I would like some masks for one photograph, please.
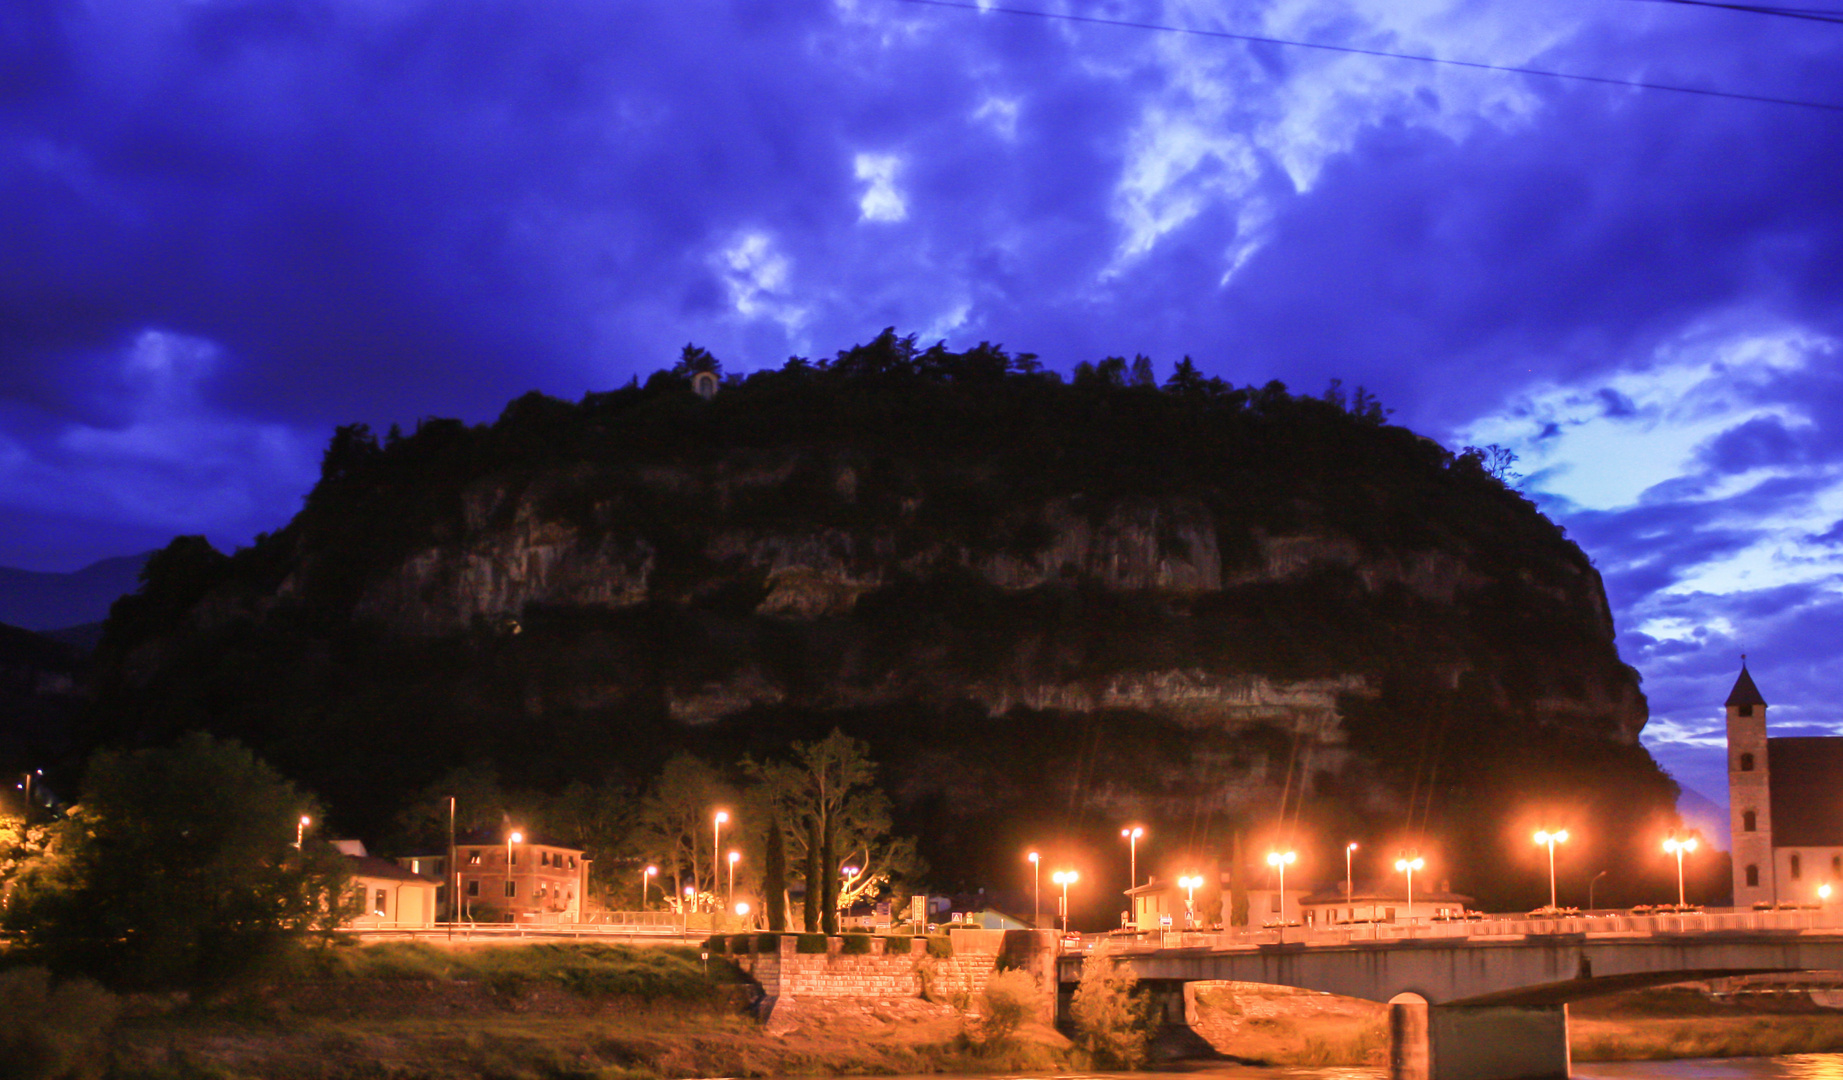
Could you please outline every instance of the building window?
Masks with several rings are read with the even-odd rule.
[[[1396,920],[1396,910],[1392,907],[1384,909],[1384,921],[1388,923],[1394,923]]]
[[[540,851],[540,866],[546,866],[550,865],[550,857],[548,852]]]
[[[1751,717],[1753,714],[1753,706],[1750,704],[1743,704],[1738,707],[1738,715],[1742,717]]]
[[[375,889],[374,906],[373,904],[375,914],[382,916],[387,915],[387,894],[385,889]]]
[[[1282,896],[1277,892],[1271,896],[1270,905],[1270,911],[1277,913],[1282,911]]]
[[[1790,855],[1789,862],[1790,877],[1794,880],[1801,878],[1801,856],[1795,852]]]
[[[469,853],[467,862],[471,865],[478,865],[481,861],[481,853],[477,850]]]
[[[1740,755],[1739,770],[1744,772],[1753,771],[1755,759],[1753,754],[1749,753],[1744,753]]]
[[[479,890],[480,883],[478,879],[470,879],[467,883],[466,895],[470,897],[477,897],[480,895]]]
[[[505,882],[505,896],[508,898],[515,898],[517,894],[517,885],[516,881],[509,880]]]
[[[1759,884],[1759,875],[1757,865],[1748,865],[1745,869],[1745,884],[1749,887],[1757,887]]]
[[[568,857],[568,869],[572,870],[576,870],[576,857],[572,855]]]
[[[1742,827],[1744,832],[1752,832],[1756,831],[1757,819],[1756,812],[1750,809],[1743,812],[1742,819]]]
[[[1843,877],[1843,855],[1833,855],[1831,861],[1831,872],[1833,878]]]

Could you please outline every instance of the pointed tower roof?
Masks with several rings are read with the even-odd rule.
[[[1725,703],[1726,707],[1741,706],[1763,706],[1767,704],[1752,680],[1743,659],[1743,667],[1731,692]]]

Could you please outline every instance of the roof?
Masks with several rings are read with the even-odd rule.
[[[505,846],[508,840],[508,832],[498,830],[481,830],[461,834],[456,837],[456,847]],[[585,850],[580,844],[562,841],[548,836],[538,835],[526,830],[520,830],[522,835],[521,845],[555,848],[582,854]]]
[[[1756,687],[1744,663],[1743,667],[1725,704],[1726,707],[1742,706],[1766,706],[1767,704]]]
[[[369,856],[346,855],[345,858],[354,877],[412,882],[434,886],[440,884],[437,880],[427,876],[414,873],[399,866],[390,860]]]
[[[1820,847],[1843,846],[1843,737],[1776,737],[1767,739],[1772,839],[1774,847]]]

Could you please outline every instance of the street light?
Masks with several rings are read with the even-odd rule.
[[[1028,853],[1027,858],[1033,867],[1033,929],[1040,929],[1040,902],[1041,862],[1039,853],[1033,850]]]
[[[1059,912],[1062,919],[1064,937],[1069,933],[1068,902],[1068,887],[1079,880],[1079,875],[1075,870],[1053,872],[1051,881],[1061,887],[1062,891],[1059,906]]]
[[[1556,894],[1554,859],[1554,852],[1556,843],[1564,843],[1570,838],[1566,829],[1551,832],[1546,830],[1539,830],[1534,835],[1534,842],[1539,845],[1546,845],[1548,852],[1549,874],[1551,889],[1551,898],[1550,909],[1555,912],[1559,911]]]
[[[1411,935],[1413,923],[1412,886],[1412,878],[1414,871],[1424,868],[1424,860],[1419,855],[1399,857],[1394,866],[1398,872],[1405,872],[1407,876],[1407,914],[1406,919]]]
[[[1826,883],[1820,885],[1817,891],[1820,902],[1828,902],[1833,890],[1830,884]]]
[[[302,849],[304,838],[304,831],[311,823],[310,817],[303,815],[298,819],[297,826],[297,837],[295,846],[298,850]]]
[[[1679,890],[1679,910],[1686,907],[1683,870],[1683,858],[1686,853],[1693,853],[1698,847],[1697,838],[1692,835],[1679,840],[1673,833],[1663,841],[1663,848],[1667,853],[1674,854],[1676,859]]]
[[[728,878],[726,892],[726,903],[733,902],[734,869],[740,858],[740,852],[736,850],[730,850],[727,855],[728,871]]]
[[[1348,921],[1354,921],[1354,894],[1352,872],[1352,855],[1359,845],[1355,842],[1349,842],[1346,846],[1347,879],[1346,883],[1347,917]]]
[[[512,903],[513,895],[512,873],[513,857],[513,845],[523,841],[522,833],[514,831],[508,834],[507,843],[507,856],[505,886],[505,896],[508,921],[515,921],[515,914]]]
[[[1193,928],[1195,923],[1194,910],[1194,890],[1203,884],[1202,876],[1194,875],[1181,876],[1178,881],[1179,886],[1186,890],[1187,920],[1187,928]]]
[[[719,810],[714,814],[713,833],[713,879],[712,883],[713,905],[714,910],[714,901],[715,883],[721,873],[721,869],[719,865],[720,835],[721,826],[729,821],[729,814],[725,811]]]
[[[640,910],[644,913],[647,909],[648,879],[657,873],[657,867],[653,865],[647,865],[643,870],[641,876]]]
[[[1296,852],[1289,850],[1285,852],[1269,852],[1266,858],[1268,865],[1279,868],[1279,907],[1280,911],[1279,930],[1280,941],[1284,941],[1284,932],[1287,924],[1284,881],[1286,866],[1296,861]]]
[[[1136,869],[1136,841],[1145,834],[1145,830],[1137,825],[1129,828],[1123,828],[1120,836],[1129,840],[1129,891],[1137,886]]]

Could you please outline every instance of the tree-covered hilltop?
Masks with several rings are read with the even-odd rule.
[[[182,538],[149,562],[143,592],[116,605],[102,643],[93,739],[150,742],[198,727],[243,740],[321,794],[354,830],[379,832],[408,795],[455,766],[491,762],[513,783],[544,790],[611,777],[640,787],[676,749],[724,762],[771,755],[837,727],[869,742],[891,776],[898,831],[917,834],[940,885],[1014,885],[1017,846],[1085,836],[1094,851],[1123,817],[1153,821],[1170,857],[1209,858],[1276,830],[1447,850],[1454,885],[1519,903],[1522,868],[1503,874],[1506,824],[1533,815],[1595,817],[1632,838],[1669,813],[1673,787],[1634,741],[1646,713],[1636,674],[1618,659],[1599,578],[1583,553],[1502,478],[1506,462],[1485,450],[1455,454],[1397,425],[1368,394],[1230,386],[1183,361],[1160,386],[1144,358],[1081,365],[1069,381],[992,345],[956,353],[889,332],[833,358],[728,378],[708,401],[690,383],[717,361],[689,345],[675,368],[575,403],[528,393],[487,426],[430,418],[409,433],[339,428],[303,510],[287,527],[230,556]]]

